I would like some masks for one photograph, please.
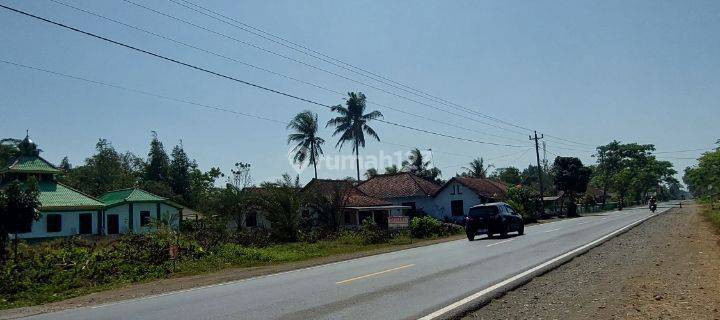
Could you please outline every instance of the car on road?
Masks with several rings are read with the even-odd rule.
[[[496,234],[500,234],[503,238],[510,232],[516,232],[521,236],[524,232],[524,222],[520,214],[514,211],[511,206],[503,202],[496,202],[477,205],[470,208],[466,217],[466,223],[465,227],[468,240],[473,241],[476,235],[487,234],[490,239]]]

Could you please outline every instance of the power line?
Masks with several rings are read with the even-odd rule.
[[[525,133],[480,120],[476,118],[470,118],[466,116],[408,97],[404,95],[393,92],[368,83],[354,79],[338,73],[297,59],[265,48],[217,31],[211,29],[172,15],[150,7],[140,4],[130,0],[122,0],[125,2],[132,5],[179,22],[202,30],[225,38],[276,56],[302,65],[343,79],[349,81],[362,85],[405,100],[436,110],[451,114],[458,117],[517,134],[524,135]],[[227,21],[219,20],[220,22],[228,23]],[[457,107],[453,107],[453,109],[462,109]]]
[[[428,100],[448,106],[452,107],[453,105],[466,111],[480,115],[488,119],[494,120],[524,130],[532,130],[527,128],[502,120],[472,109],[454,103],[392,80],[348,63],[334,58],[288,40],[242,22],[236,19],[186,0],[181,0],[181,2],[174,0],[167,0],[169,1],[190,10],[203,15],[232,26],[244,31],[292,50],[312,57],[337,67],[373,80],[408,93],[423,97]],[[228,22],[230,21],[238,23],[239,25]]]
[[[317,59],[343,69],[401,90],[450,107],[454,106],[462,109],[468,112],[480,115],[486,118],[520,129],[532,132],[532,129],[510,122],[489,115],[453,102],[401,83],[349,63],[312,49],[304,45],[292,41],[285,38],[258,28],[234,18],[187,0],[180,0],[181,4],[176,0],[167,0],[185,8],[229,25],[282,46]],[[562,138],[548,134],[544,134],[549,137],[575,144],[594,147],[593,145]],[[132,2],[128,0],[123,1]]]
[[[114,40],[58,22],[45,18],[17,9],[0,4],[2,8],[39,20],[104,41],[167,61],[210,74],[224,79],[233,81],[266,91],[315,105],[330,109],[333,107],[328,105],[306,98],[274,89],[250,82],[194,65],[172,58],[167,57],[159,54]],[[490,142],[450,135],[429,130],[406,125],[381,119],[375,119],[379,122],[423,133],[440,136],[457,140],[482,144],[499,146],[523,148],[527,146],[512,145]]]
[[[48,0],[61,5],[108,21],[109,21],[171,42],[183,46],[234,62],[258,70],[298,82],[328,92],[345,97],[344,93],[318,84],[307,81],[262,67],[200,47],[154,32],[133,25],[84,9],[56,0]],[[521,140],[493,134],[447,122],[407,111],[387,105],[368,101],[367,103],[425,120],[442,124],[472,132],[504,139],[516,141],[521,141]]]

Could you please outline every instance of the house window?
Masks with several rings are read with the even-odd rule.
[[[249,213],[246,215],[245,222],[245,226],[248,227],[257,227],[257,213],[252,212],[254,213]]]
[[[62,219],[60,214],[48,214],[46,218],[46,225],[47,229],[45,230],[49,233],[54,232],[60,232],[62,229]]]
[[[452,216],[462,216],[464,215],[463,204],[463,200],[455,200],[451,201],[451,212]]]
[[[140,217],[141,227],[144,227],[149,225],[151,221],[150,215],[150,211],[140,211]]]

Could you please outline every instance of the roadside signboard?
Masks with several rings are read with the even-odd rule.
[[[392,229],[393,228],[407,228],[409,224],[409,217],[407,216],[389,216],[388,219],[388,227]]]

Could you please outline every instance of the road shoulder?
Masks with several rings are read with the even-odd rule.
[[[657,319],[661,318],[694,319],[720,319],[720,248],[717,235],[699,213],[698,206],[690,205],[658,216],[599,246],[552,271],[545,274],[491,302],[478,310],[467,315],[464,319],[489,319],[506,318],[510,314],[514,318],[586,319],[608,318],[617,319]]]

